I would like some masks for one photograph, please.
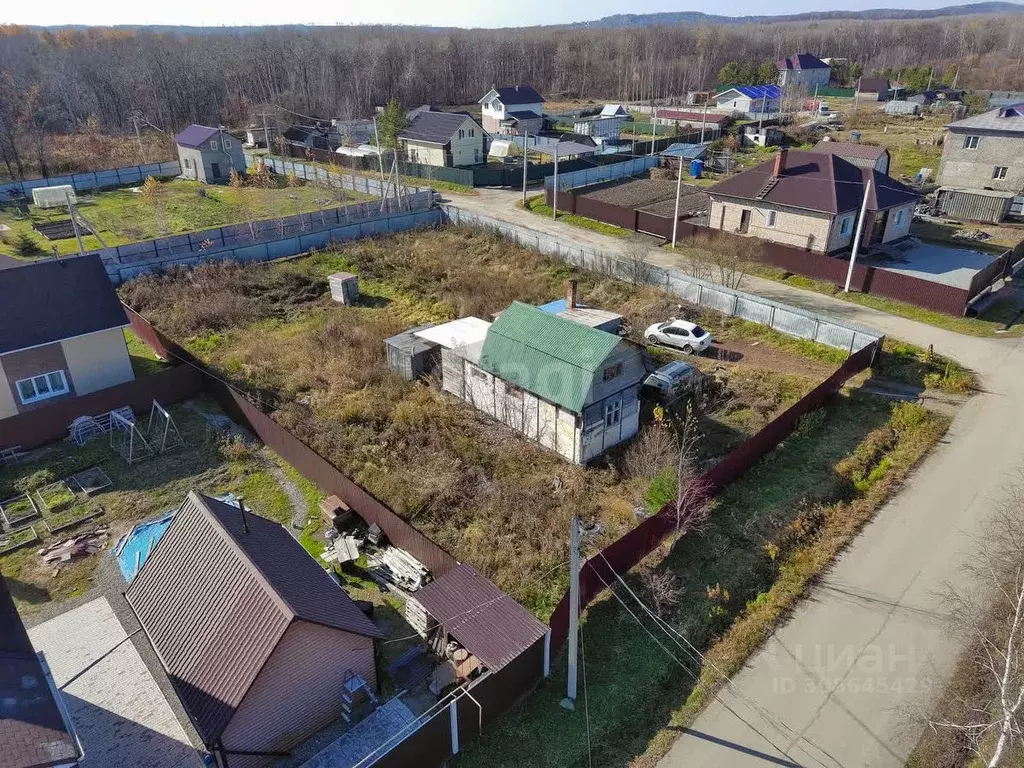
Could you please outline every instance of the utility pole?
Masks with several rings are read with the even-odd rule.
[[[656,133],[657,126],[656,119],[656,110],[652,107],[651,119],[652,125],[652,137],[650,150],[649,155],[653,156],[657,136]]]
[[[140,154],[143,164],[147,164],[143,143],[141,137],[138,121],[139,117],[139,111],[134,110],[131,116],[133,123],[139,146]]]
[[[703,112],[702,117],[701,130],[700,143],[703,144],[705,140],[705,130],[706,120],[708,105],[708,101],[705,99]]]
[[[377,123],[377,116],[375,115],[373,119],[374,127],[375,139],[378,152],[379,165],[381,181],[381,194],[383,200],[384,194],[384,180],[383,159]]]
[[[578,517],[574,516],[570,523],[569,623],[568,644],[568,664],[567,697],[559,704],[564,708],[570,711],[574,711],[574,704],[577,693],[577,673],[579,622],[579,585],[580,563],[580,526]]]
[[[866,215],[868,199],[872,189],[873,178],[869,176],[869,180],[864,192],[864,196],[860,210],[857,228],[852,249],[849,267],[844,289],[844,292],[849,293],[853,276],[855,263],[862,236],[863,227]]]
[[[528,148],[528,131],[524,130],[523,137],[523,153],[522,157],[523,169],[522,185],[523,201],[524,210],[527,204],[527,186]]]
[[[683,157],[680,153],[677,177],[677,181],[675,205],[672,232],[672,246],[673,250],[676,248],[677,230],[681,192],[682,169],[683,163]]]
[[[956,88],[958,80],[960,68],[958,64],[955,74],[953,82],[951,87],[954,89]]]
[[[552,190],[553,194],[552,203],[553,215],[553,219],[557,219],[557,203],[558,181],[558,147],[556,142],[554,149],[554,169],[553,186]]]
[[[269,132],[267,122],[267,115],[265,111],[261,113],[264,131],[265,144],[269,154],[270,149]]]
[[[926,88],[926,91],[930,91],[934,72],[934,67],[932,67],[929,72],[929,76]]]

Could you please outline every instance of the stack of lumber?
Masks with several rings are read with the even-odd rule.
[[[406,551],[392,546],[388,546],[379,550],[367,560],[376,573],[386,581],[390,582],[407,591],[416,591],[430,581],[430,571]]]
[[[410,596],[406,601],[405,606],[405,617],[410,626],[422,636],[426,637],[436,624],[421,604]]]
[[[326,562],[332,563],[336,562],[340,564],[356,560],[359,556],[358,540],[353,536],[336,536],[333,540],[333,544],[324,550],[320,557]]]
[[[69,563],[73,558],[88,556],[106,547],[107,539],[107,530],[104,526],[91,531],[72,537],[38,550],[38,553],[47,565]]]

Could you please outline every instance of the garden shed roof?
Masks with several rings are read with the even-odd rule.
[[[595,373],[620,342],[618,336],[564,319],[524,303],[514,302],[493,323],[486,337],[481,356],[481,368],[538,396],[578,413],[583,410]]]
[[[441,626],[492,671],[500,669],[521,654],[546,634],[548,628],[512,598],[468,565],[460,563],[454,569],[416,593],[415,598]]]

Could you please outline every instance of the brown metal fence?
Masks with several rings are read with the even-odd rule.
[[[411,553],[432,571],[435,578],[440,578],[456,564],[455,559],[280,425],[222,380],[202,369],[202,364],[189,353],[154,327],[141,315],[125,306],[135,334],[163,357],[182,361],[180,368],[192,371],[202,388],[214,398],[229,416],[248,429],[309,480],[326,492],[337,495],[368,523],[377,523],[393,543]],[[471,686],[471,696],[460,697],[456,704],[460,743],[467,743],[529,692],[543,676],[545,639],[541,638],[503,668],[480,679]],[[440,766],[452,756],[450,713],[447,707],[390,748],[374,765],[393,766]]]
[[[875,355],[881,348],[881,339],[850,356],[830,377],[755,435],[747,440],[702,477],[703,485],[708,496],[714,496],[726,485],[744,474],[756,461],[774,448],[795,430],[801,417],[823,405],[849,378],[870,367]],[[620,575],[625,574],[675,530],[675,504],[671,501],[657,513],[602,550],[601,556],[589,559],[580,570],[580,607],[585,607]],[[557,605],[551,619],[551,653],[556,653],[568,635],[568,592]]]
[[[148,413],[153,399],[164,405],[180,402],[201,392],[203,382],[200,374],[189,366],[179,365],[166,370],[91,393],[62,400],[54,400],[34,409],[0,420],[0,448],[18,446],[29,449],[62,439],[67,436],[70,423],[79,416],[101,414],[123,406],[129,406],[138,413]]]
[[[968,289],[959,288],[864,264],[855,264],[851,287],[859,292],[893,299],[957,316],[964,315],[971,300],[995,281],[1010,274],[1012,264],[1024,256],[1023,250],[1018,254],[1008,250],[990,265],[975,275]],[[558,192],[558,206],[560,210],[669,240],[672,236],[672,218],[613,204],[587,197],[586,192],[594,190],[596,186]],[[845,285],[848,267],[848,261],[764,240],[752,256],[759,262],[780,268],[788,272],[829,282],[835,285]],[[716,239],[740,236],[692,224],[679,220],[677,227],[677,241],[700,235]],[[552,189],[546,191],[548,204],[552,204]]]

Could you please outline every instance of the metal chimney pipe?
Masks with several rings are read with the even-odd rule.
[[[566,295],[567,309],[573,309],[577,308],[578,302],[578,282],[574,279],[566,280]]]

